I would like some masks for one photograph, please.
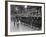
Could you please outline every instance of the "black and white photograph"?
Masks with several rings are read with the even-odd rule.
[[[12,32],[16,31],[14,32],[25,31],[32,31],[37,30],[41,30],[42,24],[42,19],[41,15],[42,17],[41,13],[42,15],[41,10],[42,7],[40,6],[34,6],[22,5],[11,5],[11,14],[10,12],[11,16],[11,24],[10,22],[11,26],[10,24],[11,28],[10,26],[11,32]]]
[[[7,5],[8,9],[8,35],[13,35],[26,34],[33,34],[40,33],[44,33],[44,4],[36,3],[30,3],[18,2],[8,2],[8,7]]]

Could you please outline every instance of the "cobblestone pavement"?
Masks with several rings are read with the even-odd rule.
[[[15,26],[14,27],[14,22],[11,22],[11,28],[10,26],[11,32],[16,32],[27,31],[34,31],[36,29],[37,31],[38,28],[33,27],[29,25],[22,22],[23,23],[19,23],[19,25],[18,22],[15,22]],[[17,25],[17,24],[18,24],[18,27]]]

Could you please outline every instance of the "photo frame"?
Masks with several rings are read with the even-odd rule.
[[[34,35],[41,34],[45,34],[45,3],[35,2],[31,2],[17,1],[5,1],[5,35],[8,36],[12,36],[25,35]]]

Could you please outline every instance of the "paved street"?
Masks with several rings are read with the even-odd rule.
[[[15,21],[15,25],[14,27],[14,22],[11,22],[11,32],[16,32],[27,31],[33,31],[35,29],[32,29],[36,27],[31,28],[33,27],[31,26],[30,26],[26,24],[22,23],[23,24],[19,23],[19,24],[16,22]],[[18,26],[16,25],[18,24]],[[38,28],[37,27],[37,29],[38,29]]]

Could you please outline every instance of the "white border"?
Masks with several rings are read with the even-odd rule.
[[[12,35],[23,34],[29,34],[40,33],[44,33],[44,4],[40,4],[28,3],[24,3],[12,2],[8,2],[8,35]],[[10,23],[11,21],[10,18],[11,20],[10,16],[11,18],[10,13],[10,5],[25,5],[36,6],[42,6],[42,30],[40,31],[34,31],[22,32],[10,32]]]

